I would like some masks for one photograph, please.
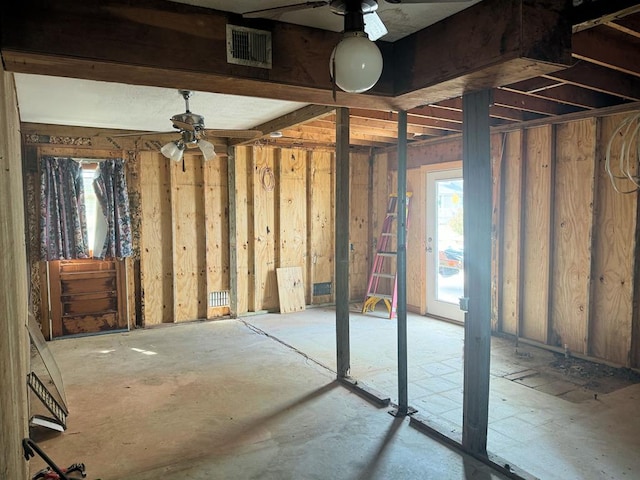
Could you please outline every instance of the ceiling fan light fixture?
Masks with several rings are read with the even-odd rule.
[[[345,92],[354,93],[362,93],[372,88],[380,78],[383,67],[383,60],[380,50],[374,42],[370,41],[367,34],[363,31],[346,31],[342,40],[334,49],[330,59],[330,69],[331,75],[335,80],[336,85]]]
[[[164,145],[161,149],[161,153],[166,157],[174,161],[179,162],[182,158],[184,153],[185,147],[184,143],[181,141],[171,141]]]
[[[202,153],[204,157],[205,161],[211,160],[217,156],[214,145],[212,143],[202,139],[197,141],[197,144]]]

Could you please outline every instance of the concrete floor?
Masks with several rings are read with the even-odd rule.
[[[317,308],[294,314],[265,314],[234,320],[186,324],[118,334],[60,340],[49,344],[63,374],[70,411],[67,432],[39,440],[42,447],[59,464],[86,462],[90,478],[144,480],[160,478],[201,479],[502,479],[474,460],[464,457],[411,428],[406,420],[397,420],[334,382],[334,374],[316,362],[335,369],[335,312]],[[640,385],[629,386],[595,397],[574,378],[563,379],[544,369],[552,355],[534,348],[518,348],[501,339],[493,339],[489,450],[542,479],[609,479],[640,478]],[[424,416],[453,432],[460,430],[462,391],[462,327],[409,315],[409,400]],[[375,313],[365,315],[351,314],[352,375],[395,399],[395,322]],[[32,459],[32,472],[42,465]],[[288,346],[304,352],[309,359]]]

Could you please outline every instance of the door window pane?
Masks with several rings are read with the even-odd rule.
[[[437,204],[436,213],[437,217],[436,224],[437,245],[438,251],[437,260],[437,288],[436,293],[438,301],[455,304],[459,304],[459,298],[464,295],[463,256],[463,185],[462,179],[446,179],[436,181],[436,200]]]

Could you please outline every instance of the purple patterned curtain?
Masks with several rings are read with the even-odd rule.
[[[132,256],[132,244],[131,223],[124,160],[120,159],[109,159],[99,163],[94,180],[94,187],[96,195],[106,222],[105,239],[101,251],[96,250],[93,255],[97,258],[115,257],[120,258]]]
[[[41,214],[40,228],[41,254],[41,260],[51,260],[87,258],[89,254],[82,173],[80,164],[69,158],[57,158],[44,156],[40,160],[41,174],[40,206]]]

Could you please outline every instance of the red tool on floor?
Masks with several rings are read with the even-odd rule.
[[[36,452],[49,466],[37,472],[32,478],[32,480],[77,480],[86,478],[85,464],[81,463],[76,463],[64,469],[59,467],[45,454],[35,442],[29,438],[25,438],[22,442],[24,456],[27,461],[34,457]],[[69,477],[68,474],[74,474]]]

